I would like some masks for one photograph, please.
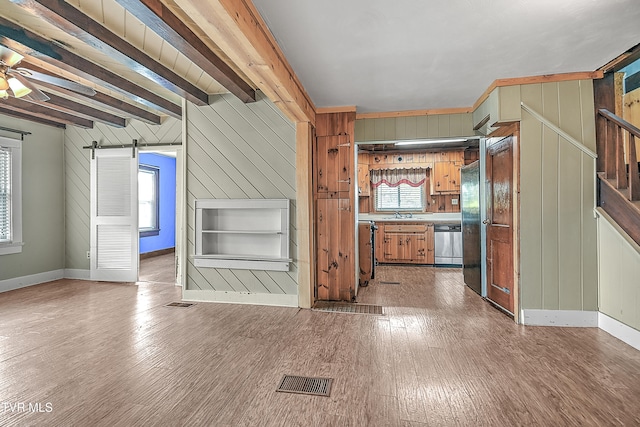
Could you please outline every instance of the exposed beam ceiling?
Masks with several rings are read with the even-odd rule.
[[[315,106],[299,81],[277,43],[263,22],[261,17],[250,1],[240,0],[175,0],[174,3],[197,25],[227,53],[233,62],[240,66],[250,79],[294,122],[315,122]]]
[[[38,81],[36,85],[53,90],[66,96],[71,97],[84,102],[87,102],[113,112],[121,116],[134,118],[150,124],[161,124],[161,117],[158,115],[136,106],[100,92],[92,96],[85,95],[62,88],[54,84]],[[36,71],[40,73],[53,76],[53,74],[47,70],[41,68],[34,64],[23,60],[20,64],[30,70]]]
[[[181,98],[200,106],[208,104],[212,95],[230,92],[245,102],[255,102],[255,84],[192,20],[177,16],[172,10],[157,0],[0,0],[0,44],[24,56],[24,60],[11,67],[35,71],[40,74],[27,75],[28,80],[52,99],[40,105],[50,108],[32,116],[40,122],[45,111],[56,111],[117,126],[125,125],[128,119],[137,119],[152,124],[160,124],[165,116],[182,118]],[[70,87],[69,81],[93,88],[97,93],[93,96],[73,92],[79,87]],[[28,110],[13,113],[28,116]],[[5,111],[17,109],[6,104]],[[64,80],[51,81],[51,76]]]
[[[3,18],[0,18],[0,44],[5,46],[19,53],[27,58],[39,58],[59,68],[70,72],[115,91],[126,94],[136,101],[178,118],[181,117],[181,107],[149,90],[135,84],[114,73],[51,42]]]
[[[113,58],[163,87],[200,106],[208,104],[208,95],[197,87],[175,73],[95,21],[74,7],[62,0],[10,0],[15,4],[36,15],[47,22],[63,30],[81,41],[90,45],[97,50]]]
[[[66,125],[64,123],[55,121],[54,120],[42,118],[20,110],[14,109],[14,108],[0,102],[0,114],[4,114],[9,116],[27,120],[38,123],[50,126],[61,128],[66,128]]]
[[[126,120],[113,114],[79,103],[55,94],[50,91],[42,90],[50,99],[45,102],[38,102],[38,104],[52,108],[69,114],[87,118],[87,119],[101,122],[112,126],[121,128],[126,126]]]
[[[159,0],[115,0],[149,27],[153,28],[161,37],[185,55],[188,59],[192,61],[244,102],[255,102],[255,91],[202,41],[187,25]]]
[[[86,128],[93,128],[93,121],[44,106],[44,105],[15,98],[11,97],[3,100],[1,104],[4,107],[13,109],[15,111],[60,123]]]

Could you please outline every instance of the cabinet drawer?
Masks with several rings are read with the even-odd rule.
[[[397,232],[410,233],[421,233],[425,232],[427,228],[427,224],[387,224],[384,228],[385,232],[392,232],[399,233]]]

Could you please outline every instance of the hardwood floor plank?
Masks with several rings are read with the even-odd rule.
[[[344,314],[276,307],[199,303],[189,308],[171,308],[164,305],[180,299],[181,289],[172,283],[147,281],[125,284],[62,280],[0,294],[0,394],[3,403],[51,403],[52,412],[0,410],[0,426],[44,425],[190,425],[232,425],[387,426],[640,425],[640,353],[599,329],[520,327],[464,286],[459,269],[386,266],[377,268],[377,278],[359,292],[358,302],[384,305],[384,316]],[[331,397],[307,396],[274,391],[284,374],[334,378]],[[401,285],[381,285],[379,280],[400,281]]]

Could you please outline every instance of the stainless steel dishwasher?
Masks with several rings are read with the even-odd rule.
[[[436,224],[434,227],[434,234],[435,240],[434,244],[435,256],[435,265],[451,265],[462,266],[462,239],[461,224]]]

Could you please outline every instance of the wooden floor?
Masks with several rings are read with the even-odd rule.
[[[640,425],[640,353],[598,329],[521,327],[487,304],[461,283],[461,270],[424,267],[380,267],[375,281],[360,291],[359,302],[385,305],[385,316],[332,313],[287,308],[199,303],[189,308],[171,308],[164,305],[180,299],[180,288],[167,283],[112,284],[73,280],[64,280],[0,294],[0,426],[97,426],[431,426],[566,426]],[[282,374],[335,378],[330,398],[274,392]],[[23,409],[41,403],[41,414]],[[378,284],[382,281],[401,281],[400,285]]]
[[[169,283],[175,284],[175,277],[176,273],[175,268],[175,253],[171,253],[149,258],[141,259],[139,267],[139,281],[144,282]]]

